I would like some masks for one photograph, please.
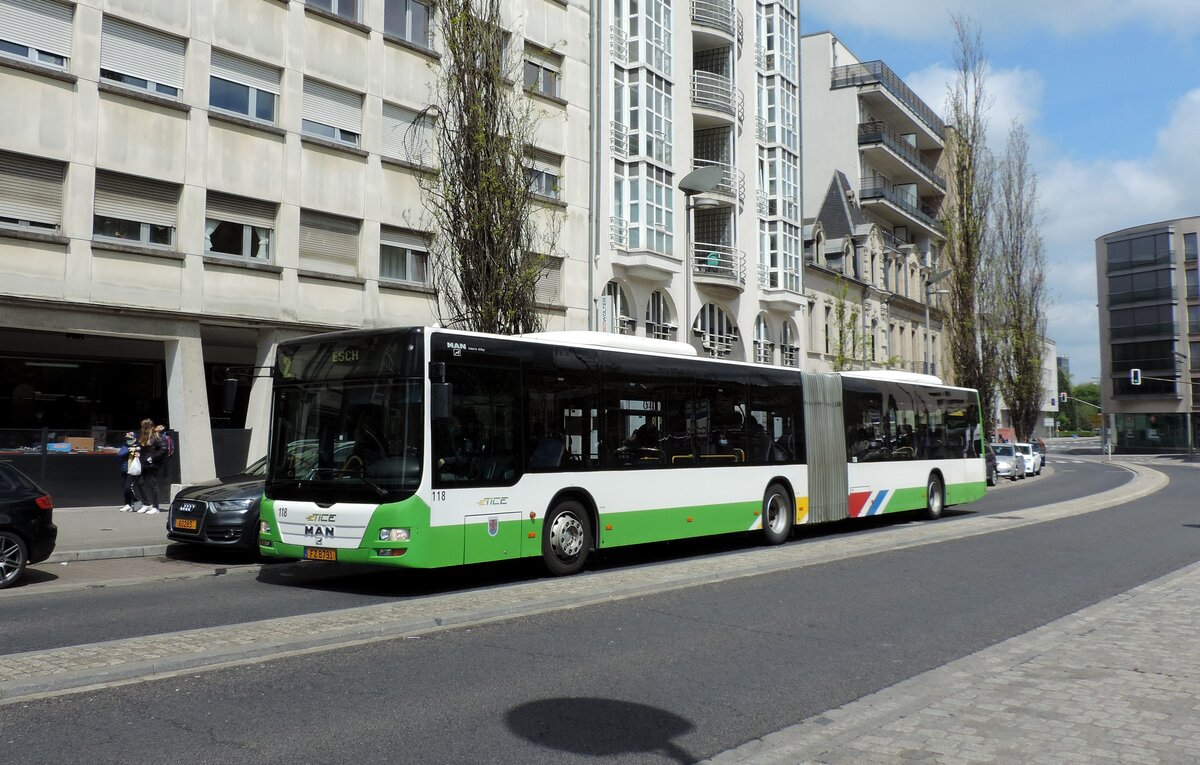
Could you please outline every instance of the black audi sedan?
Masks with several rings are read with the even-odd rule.
[[[170,506],[167,521],[167,535],[170,540],[253,551],[258,551],[259,506],[264,490],[266,471],[265,457],[248,466],[240,473],[185,487],[175,497]]]
[[[52,522],[53,503],[51,497],[32,480],[9,462],[0,461],[0,589],[7,588],[19,579],[28,564],[41,562],[51,555],[55,547],[58,529]]]

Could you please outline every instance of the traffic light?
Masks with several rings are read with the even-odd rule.
[[[1059,395],[1059,399],[1060,403],[1065,404],[1068,399],[1068,395],[1065,391],[1061,391]]]
[[[1142,382],[1142,376],[1140,368],[1131,368],[1130,373],[1130,383],[1134,386],[1139,386]]]

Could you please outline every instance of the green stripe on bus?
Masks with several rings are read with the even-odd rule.
[[[605,513],[601,518],[599,535],[601,548],[605,548],[691,537],[747,531],[755,522],[757,517],[754,513],[762,511],[762,500],[626,512]]]
[[[956,505],[970,502],[978,500],[984,497],[986,493],[986,481],[979,481],[977,482],[972,482],[953,484],[946,487],[946,505]]]
[[[894,489],[883,511],[885,513],[902,512],[926,508],[927,498],[925,487],[919,487]]]

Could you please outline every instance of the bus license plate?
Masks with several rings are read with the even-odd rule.
[[[174,522],[174,528],[184,530],[197,530],[198,526],[198,520],[194,519],[187,519],[177,518]]]
[[[328,548],[313,548],[309,547],[305,549],[305,558],[309,560],[330,561],[337,561],[336,549]]]

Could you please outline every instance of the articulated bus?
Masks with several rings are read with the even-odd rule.
[[[908,511],[937,519],[946,506],[977,500],[986,490],[977,392],[945,385],[936,377],[894,372],[819,373],[700,357],[684,343],[589,332],[548,332],[508,337],[419,327],[334,333],[281,343],[277,350],[268,473],[261,511],[260,551],[264,556],[428,568],[538,556],[556,576],[578,572],[591,554],[607,548],[708,535],[751,532],[769,545],[786,541],[796,525]]]

